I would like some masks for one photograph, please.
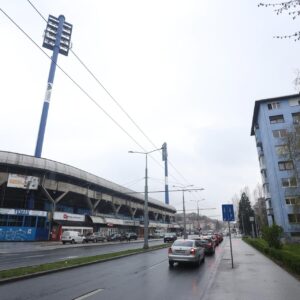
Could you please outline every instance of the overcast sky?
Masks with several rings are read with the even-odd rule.
[[[43,16],[64,14],[67,22],[73,24],[72,44],[74,53],[84,62],[157,147],[167,141],[169,156],[169,186],[176,184],[191,184],[206,190],[199,192],[185,193],[186,209],[196,209],[196,203],[190,200],[207,199],[199,203],[202,208],[217,208],[201,212],[220,219],[221,203],[230,203],[233,196],[247,185],[252,191],[261,180],[254,137],[249,136],[255,100],[292,94],[296,93],[293,84],[299,64],[300,44],[290,40],[273,39],[273,35],[294,33],[300,29],[299,20],[294,21],[286,14],[277,17],[271,8],[257,8],[258,0],[200,0],[194,1],[134,0],[53,0],[43,1],[31,0]],[[57,68],[50,105],[42,157],[71,165],[135,190],[142,191],[144,187],[145,156],[136,154],[128,154],[128,150],[142,151],[140,145],[149,152],[155,148],[137,129],[112,100],[79,63],[71,52],[68,57],[59,55],[58,63],[90,96],[140,144],[133,141]],[[0,150],[34,155],[35,146],[50,64],[50,60],[0,11],[1,59],[1,87]],[[41,47],[46,23],[26,0],[0,0],[1,8]],[[162,190],[164,186],[164,171],[160,152],[155,152],[149,160],[149,191]],[[170,193],[170,201],[178,210],[182,210],[182,193]],[[164,194],[152,194],[151,197],[164,201]],[[52,51],[44,49],[50,56]]]

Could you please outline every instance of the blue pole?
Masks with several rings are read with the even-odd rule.
[[[55,43],[53,50],[52,60],[49,73],[46,93],[43,106],[42,114],[40,122],[39,130],[38,135],[35,151],[35,157],[36,157],[40,158],[42,153],[43,143],[46,125],[48,113],[49,106],[51,95],[54,78],[56,67],[57,60],[60,48],[61,37],[65,20],[65,17],[61,14],[58,19],[59,21],[58,29],[57,31]]]
[[[162,147],[163,151],[163,160],[165,163],[165,204],[169,204],[169,197],[168,180],[168,160],[167,147],[167,143],[164,143]]]

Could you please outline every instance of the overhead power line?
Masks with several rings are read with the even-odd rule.
[[[143,130],[137,123],[123,107],[117,100],[108,90],[102,83],[94,74],[77,54],[71,49],[70,51],[80,63],[86,70],[103,89],[112,100],[134,125],[146,139],[154,148],[158,148],[157,146]],[[170,159],[168,160],[170,165],[174,170],[182,179],[189,184],[188,180],[185,177],[175,166]],[[33,8],[40,16],[43,20],[47,23],[46,19],[42,14],[30,0],[27,0],[28,2]],[[163,168],[163,166],[154,158],[150,155],[151,158]],[[179,180],[174,175],[170,174],[170,177],[172,177],[177,181]]]
[[[83,88],[61,67],[56,63],[56,65],[71,81],[74,84],[95,104],[109,119],[127,135],[132,141],[144,151],[146,151],[146,149],[124,128],[100,105],[87,91]],[[50,56],[32,39],[15,21],[1,8],[0,7],[1,12],[22,32],[32,43],[50,59],[52,60],[51,56]]]

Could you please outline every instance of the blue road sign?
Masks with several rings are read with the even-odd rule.
[[[231,204],[223,204],[222,207],[223,221],[233,221],[235,220],[234,216],[234,212],[233,205]]]

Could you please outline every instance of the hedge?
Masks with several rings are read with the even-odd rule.
[[[285,267],[292,272],[293,272],[298,275],[300,275],[300,245],[296,245],[293,247],[285,246],[281,249],[270,248],[266,242],[262,239],[261,239],[244,238],[243,240],[247,243],[277,262]]]

